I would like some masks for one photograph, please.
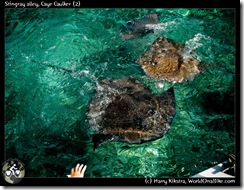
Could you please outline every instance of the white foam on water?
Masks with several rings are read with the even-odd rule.
[[[177,24],[177,22],[175,21],[171,21],[169,22],[154,24],[148,24],[144,25],[147,27],[145,28],[152,29],[153,29],[155,33],[159,33],[162,32],[162,31],[167,29],[167,28]]]
[[[209,41],[210,41],[210,36],[206,36],[200,33],[197,33],[193,38],[188,40],[187,42],[186,40],[185,47],[185,51],[183,55],[183,59],[185,59],[185,60],[193,56],[190,54],[194,54],[194,57],[199,60],[201,60],[201,58],[194,53],[195,50],[201,47],[206,43]],[[202,42],[203,41],[205,42]]]
[[[164,84],[160,82],[159,81],[158,86],[159,88],[163,88],[164,86]]]

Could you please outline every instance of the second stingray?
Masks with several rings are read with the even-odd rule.
[[[171,39],[163,37],[160,37],[155,40],[150,49],[150,50],[140,57],[138,61],[146,74],[152,78],[159,80],[164,80],[175,83],[179,83],[191,80],[193,80],[199,73],[204,71],[204,65],[202,60],[198,60],[193,57],[197,57],[196,53],[192,52],[194,56],[189,53],[185,45],[177,42]]]
[[[164,136],[169,129],[176,112],[176,105],[173,87],[162,94],[158,95],[153,94],[146,86],[130,76],[126,78],[118,79],[106,79],[98,83],[96,94],[89,105],[88,110],[89,127],[93,130],[92,138],[95,149],[102,144],[111,141],[116,141],[130,143],[142,143],[158,139]]]

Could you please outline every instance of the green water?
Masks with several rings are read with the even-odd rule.
[[[5,142],[6,158],[19,158],[25,165],[27,177],[65,177],[77,163],[83,163],[87,165],[85,177],[188,177],[208,168],[226,159],[225,154],[235,154],[235,131],[234,108],[235,86],[235,39],[234,10],[230,9],[5,9]],[[169,87],[174,85],[176,100],[176,108],[177,112],[170,129],[163,138],[151,142],[140,144],[130,144],[118,142],[110,142],[102,145],[94,152],[87,124],[86,112],[88,105],[94,95],[97,81],[107,78],[121,78],[125,76],[132,76],[149,86],[154,93],[161,93]],[[207,62],[212,63],[209,67],[192,81],[179,84],[172,84],[161,81],[156,81],[147,77],[136,60],[149,49],[154,40],[160,36],[165,36],[178,42],[186,44]],[[151,12],[158,13],[160,21],[160,28],[142,38],[124,41],[120,38],[119,33],[120,26],[130,20],[142,17]],[[166,88],[161,88],[163,83]]]

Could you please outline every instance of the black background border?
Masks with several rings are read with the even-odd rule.
[[[240,161],[241,152],[240,145],[241,131],[240,116],[241,112],[240,107],[240,94],[241,96],[240,80],[241,62],[240,57],[240,44],[241,40],[240,31],[240,12],[242,5],[237,1],[225,1],[215,0],[210,3],[208,1],[198,0],[177,1],[175,0],[153,0],[145,1],[147,0],[113,1],[115,3],[111,5],[111,1],[90,1],[88,0],[84,1],[80,0],[80,8],[234,8],[236,11],[236,92],[235,107],[236,115],[235,113],[236,127],[236,163],[237,161],[236,170],[237,174],[235,179],[235,183],[226,184],[224,183],[189,183],[185,184],[179,183],[167,183],[167,186],[241,186],[240,178],[241,180]],[[9,184],[0,176],[0,184],[3,186],[60,186],[109,186],[143,186],[147,187],[154,186],[164,186],[163,184],[157,183],[148,183],[155,178],[82,178],[66,178],[68,177],[60,178],[24,178],[19,184]],[[3,93],[1,93],[2,107],[3,113],[4,113],[4,64],[5,62],[4,57],[5,44],[4,33],[3,31],[2,41],[2,57],[1,66],[3,86]],[[1,151],[0,162],[3,163],[9,158],[5,158],[5,150],[4,143],[5,145],[4,126],[4,114],[1,113],[2,117],[1,122],[2,122],[1,133]],[[1,16],[3,29],[5,28],[4,15],[4,9],[10,7],[5,7],[5,1],[1,1],[2,7]],[[183,180],[188,181],[188,178],[174,178],[177,180]],[[11,3],[20,2],[25,3],[27,2],[12,0]],[[230,178],[219,178],[221,180],[230,180]],[[54,1],[46,0],[45,2],[55,3]],[[206,178],[210,181],[218,178]],[[165,178],[156,178],[159,179],[164,179],[169,181],[171,179]],[[33,0],[32,2],[40,3],[40,1]],[[59,8],[53,6],[49,8]],[[74,2],[66,0],[65,2]],[[74,8],[73,6],[65,8]]]

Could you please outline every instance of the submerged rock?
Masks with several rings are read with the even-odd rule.
[[[159,20],[157,14],[151,13],[139,19],[130,21],[127,22],[126,25],[122,25],[121,29],[120,30],[120,35],[123,40],[125,40],[142,37],[150,33],[154,32],[154,30],[147,27],[148,24],[158,24],[159,22]]]
[[[150,50],[143,55],[139,58],[139,62],[142,68],[146,74],[152,78],[159,80],[166,80],[174,83],[178,82],[182,82],[193,79],[199,74],[203,67],[203,65],[190,54],[185,47],[185,45],[178,43],[170,39],[163,37],[158,37],[154,42]]]
[[[169,129],[176,112],[176,106],[174,92],[173,88],[170,89],[162,94],[158,95],[152,94],[147,87],[140,83],[135,79],[131,77],[120,79],[107,79],[100,82],[97,86],[97,92],[90,104],[88,112],[89,126],[94,132],[92,136],[95,150],[100,145],[109,141],[117,141],[131,143],[143,143],[149,141],[155,140],[163,136]]]

